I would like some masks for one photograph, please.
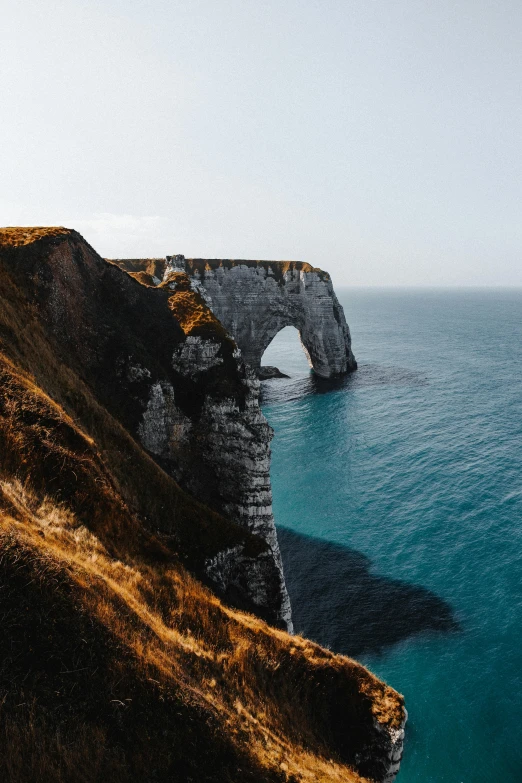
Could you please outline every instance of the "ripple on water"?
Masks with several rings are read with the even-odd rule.
[[[355,655],[405,695],[410,717],[405,757],[397,783],[517,783],[522,780],[522,752],[516,738],[522,735],[522,408],[522,292],[349,292],[341,295],[361,369],[347,378],[330,382],[312,377],[290,339],[270,348],[265,361],[289,373],[291,379],[262,384],[264,410],[275,431],[272,470],[275,518],[279,526],[284,561],[297,627],[333,649]]]

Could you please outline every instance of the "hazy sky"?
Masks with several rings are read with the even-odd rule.
[[[518,0],[416,0],[185,0],[6,0],[0,31],[0,224],[62,224],[79,229],[103,256],[134,256],[182,253],[187,256],[301,259],[330,270],[337,285],[522,285],[522,2]]]

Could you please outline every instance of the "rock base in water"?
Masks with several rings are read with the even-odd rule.
[[[257,367],[256,372],[259,380],[267,380],[277,378],[288,378],[291,377],[281,372],[277,367],[271,366],[262,366],[258,368]]]

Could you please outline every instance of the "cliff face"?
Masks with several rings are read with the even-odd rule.
[[[170,291],[169,306],[183,330],[186,338],[173,353],[172,364],[177,373],[192,387],[193,399],[208,383],[212,373],[226,373],[226,380],[239,379],[239,387],[228,388],[221,375],[218,394],[211,380],[211,390],[201,402],[197,416],[190,416],[176,403],[176,393],[171,384],[158,382],[151,387],[148,403],[137,433],[144,447],[159,459],[184,487],[200,500],[248,530],[268,544],[268,548],[253,561],[244,557],[240,547],[233,547],[219,552],[206,563],[207,575],[230,597],[234,593],[236,604],[241,605],[241,595],[246,593],[254,603],[258,615],[292,632],[291,610],[285,582],[273,515],[270,476],[270,441],[273,434],[259,407],[259,382],[251,369],[245,366],[235,344],[209,309],[200,294],[194,290],[186,274],[168,273],[159,289]]]
[[[246,362],[255,369],[259,368],[264,351],[278,332],[286,326],[294,326],[299,332],[303,347],[316,374],[322,377],[331,377],[355,370],[357,365],[351,349],[351,338],[342,307],[337,300],[329,274],[304,262],[255,261],[214,259],[187,259],[179,255],[160,259],[131,259],[115,261],[130,273],[157,284],[160,277],[172,270],[186,272],[220,321],[234,338]]]
[[[234,337],[247,363],[256,368],[260,366],[263,353],[277,333],[285,326],[294,326],[298,331],[310,364],[316,374],[322,377],[331,377],[354,370],[357,366],[351,348],[351,337],[344,313],[335,295],[329,274],[302,262],[258,262],[194,259],[187,259],[184,263],[186,271],[206,291],[213,311]]]
[[[234,605],[253,612],[275,625],[291,630],[290,608],[271,511],[271,499],[268,468],[270,432],[257,402],[257,384],[239,357],[235,344],[201,299],[188,290],[173,291],[170,283],[152,288],[137,281],[103,259],[75,232],[44,237],[42,246],[27,245],[4,250],[4,264],[36,309],[55,354],[87,383],[106,409],[158,462],[194,496],[248,531],[242,538],[239,534],[215,536],[215,545],[201,544],[192,564],[198,574],[211,581],[219,594]],[[175,532],[176,509],[166,509],[153,523],[166,534]],[[72,415],[82,415],[73,400]],[[120,457],[123,463],[131,458],[125,454]],[[249,540],[248,530],[257,535]]]
[[[107,779],[119,783],[144,780],[273,783],[392,781],[400,758],[406,713],[402,697],[357,663],[266,624],[254,614],[282,624],[285,612],[283,584],[274,543],[271,547],[267,462],[270,433],[257,405],[257,382],[238,356],[237,347],[184,275],[168,274],[160,285],[151,276],[162,267],[151,260],[150,270],[132,270],[138,281],[101,259],[76,232],[59,229],[0,229],[0,610],[4,631],[0,638],[0,778],[11,783],[41,779],[75,783],[80,769],[85,783]],[[194,493],[187,495],[174,475]]]

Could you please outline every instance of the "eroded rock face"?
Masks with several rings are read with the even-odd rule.
[[[320,377],[331,377],[355,370],[357,365],[351,349],[351,337],[343,310],[336,297],[330,277],[326,272],[301,262],[236,261],[222,260],[185,259],[181,256],[167,257],[167,266],[184,269],[198,287],[203,289],[210,307],[236,341],[245,361],[254,368],[259,368],[264,351],[278,332],[286,326],[294,326],[299,332],[303,347],[313,369]]]
[[[245,556],[241,546],[224,550],[205,563],[207,575],[215,584],[241,604],[241,595],[248,595],[258,615],[292,632],[290,600],[287,592],[273,514],[270,478],[270,442],[274,434],[259,408],[259,382],[251,369],[245,366],[237,349],[233,354],[237,373],[242,379],[244,398],[206,396],[198,416],[189,418],[177,404],[175,390],[170,384],[158,383],[151,387],[149,401],[138,430],[139,437],[144,446],[167,466],[179,482],[201,501],[235,521],[268,544],[268,549],[254,558]],[[173,367],[195,383],[204,386],[204,375],[223,363],[220,344],[197,335],[189,335],[173,354]]]
[[[262,366],[257,368],[256,373],[259,380],[267,380],[281,378],[288,378],[291,377],[281,372],[277,367],[271,366]]]
[[[231,586],[248,585],[248,593],[253,595],[258,614],[291,630],[291,614],[273,516],[270,477],[270,441],[273,434],[259,408],[259,378],[266,377],[261,368],[262,355],[276,334],[285,326],[292,325],[298,329],[304,349],[315,372],[321,377],[332,377],[356,369],[349,329],[327,273],[300,262],[243,261],[186,259],[182,254],[159,259],[129,259],[112,261],[147,286],[175,292],[170,305],[187,338],[173,354],[172,369],[194,385],[194,392],[200,399],[197,416],[188,415],[176,401],[175,390],[165,382],[151,386],[149,399],[137,432],[143,445],[160,460],[184,487],[209,506],[234,520],[267,543],[278,575],[277,582],[252,575],[266,566],[248,566],[250,573],[245,582],[246,565],[237,552],[228,551],[209,562],[209,571],[219,583],[219,568]],[[232,336],[238,348],[225,366],[223,347],[229,340]],[[235,390],[227,394],[227,372],[229,378],[241,379],[241,394]],[[217,395],[212,379],[219,367],[223,378]],[[269,377],[282,376],[275,368],[270,368]]]
[[[379,738],[375,744],[380,747],[377,755],[374,749],[368,749],[367,754],[361,753],[359,759],[360,769],[372,779],[388,783],[394,782],[400,769],[404,749],[405,729],[408,715],[407,710],[403,708],[403,718],[398,726],[393,727],[386,723],[381,723],[378,719],[374,719],[374,727]]]

